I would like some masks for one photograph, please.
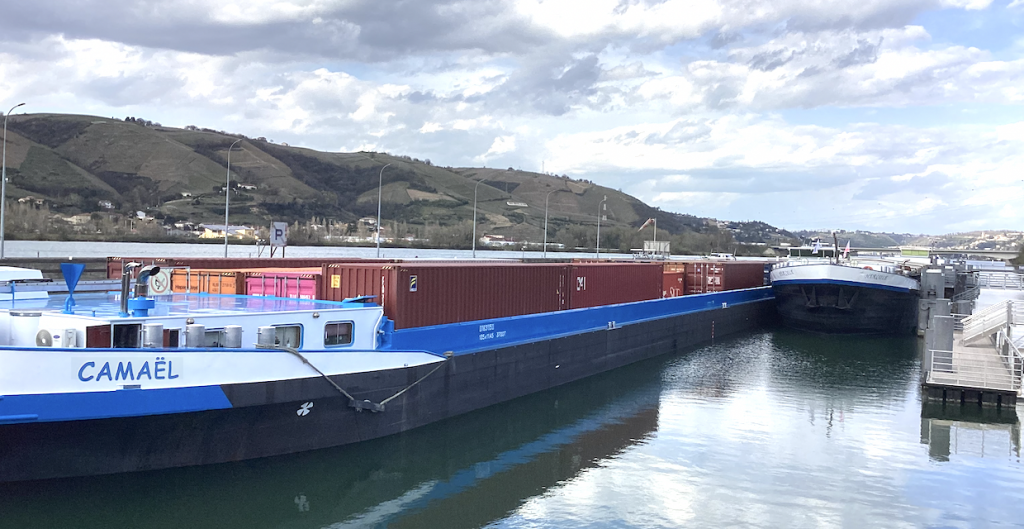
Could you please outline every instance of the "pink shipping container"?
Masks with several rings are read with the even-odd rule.
[[[305,268],[292,271],[282,270],[273,270],[249,272],[246,275],[245,284],[246,294],[252,296],[261,296],[303,299],[318,299],[322,288],[322,269],[310,268]]]
[[[657,263],[576,263],[569,266],[569,308],[574,309],[657,299],[662,297],[663,264]]]

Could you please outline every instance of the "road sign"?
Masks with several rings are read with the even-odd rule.
[[[270,245],[273,247],[285,247],[287,244],[287,222],[273,222],[270,231]]]

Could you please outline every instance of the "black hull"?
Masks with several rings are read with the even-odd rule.
[[[229,409],[180,414],[49,423],[28,423],[5,426],[0,441],[0,481],[19,481],[114,473],[229,462],[313,450],[380,438],[643,360],[772,322],[776,314],[771,299],[550,340],[457,356],[449,360],[441,369],[387,405],[385,412],[354,411],[348,400],[322,378],[315,378],[222,386],[233,407]],[[357,399],[381,402],[433,370],[433,365],[378,372],[331,377]],[[303,404],[313,402],[306,415],[300,414]]]
[[[885,334],[906,335],[916,333],[918,301],[919,297],[916,292],[903,292],[842,284],[816,283],[812,284],[776,283],[773,287],[778,313],[784,325],[801,330],[829,334]]]

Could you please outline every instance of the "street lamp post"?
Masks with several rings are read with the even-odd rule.
[[[392,163],[388,163],[381,168],[379,176],[378,203],[377,219],[375,227],[376,237],[376,257],[380,259],[380,236],[381,210],[382,188],[382,178],[383,170]]]
[[[3,141],[3,149],[2,162],[0,162],[0,260],[4,259],[4,224],[5,214],[6,192],[6,141],[7,119],[12,111],[17,108],[24,105],[26,103],[21,103],[12,107],[5,116],[4,122]]]
[[[228,245],[229,223],[229,208],[230,186],[230,159],[231,151],[236,144],[243,140],[242,139],[238,139],[229,146],[227,157],[227,169],[225,193],[225,216],[224,257],[228,258]]]
[[[604,206],[608,196],[604,196],[602,200],[599,204],[598,216],[597,231],[596,258],[600,258],[600,228],[601,224],[602,210]]]
[[[545,198],[545,206],[544,229],[543,258],[546,258],[547,249],[548,221],[548,200],[551,194],[558,191],[561,191],[561,189],[555,189],[548,192]]]
[[[476,236],[477,214],[477,192],[479,184],[484,181],[479,179],[474,187],[474,197],[473,220],[473,231],[472,252],[472,256],[475,260],[476,254],[475,255],[476,246]]]

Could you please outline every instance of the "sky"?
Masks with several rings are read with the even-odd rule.
[[[195,125],[327,151],[371,150],[431,160],[435,165],[507,167],[565,175],[622,190],[664,210],[726,220],[758,220],[790,230],[822,228],[932,234],[999,229],[1024,230],[1024,0],[415,0],[39,0],[4,3],[0,26],[0,112],[23,101],[22,111],[144,118],[169,126]]]

